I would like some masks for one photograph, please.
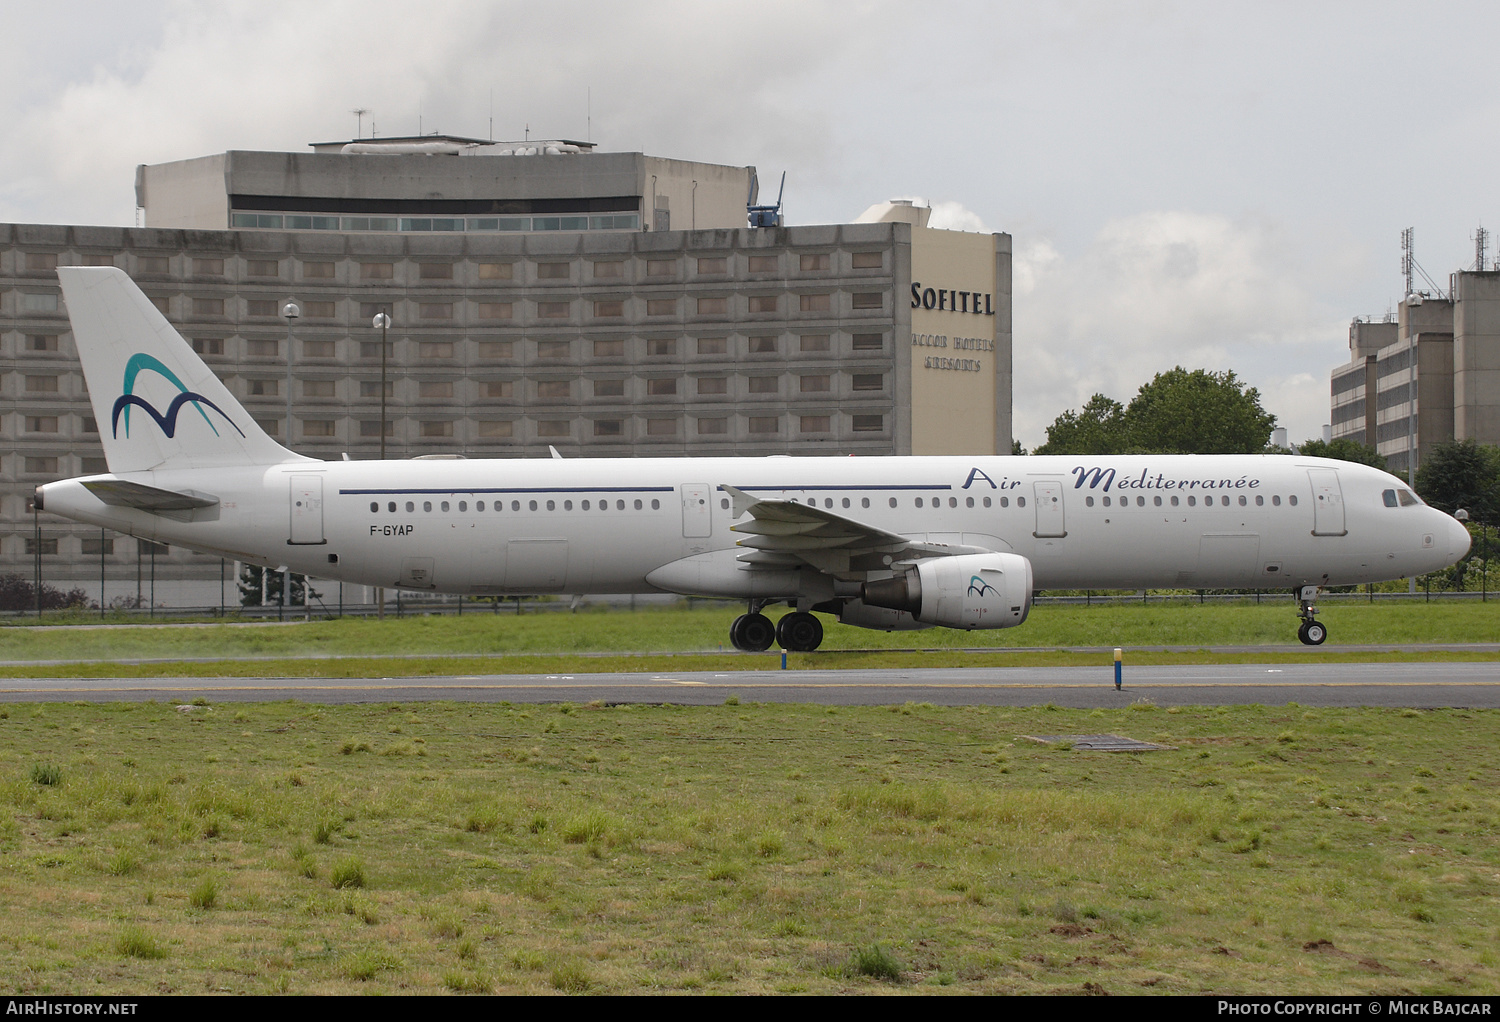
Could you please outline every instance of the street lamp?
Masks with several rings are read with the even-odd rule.
[[[292,439],[293,325],[301,314],[301,308],[294,299],[290,299],[282,306],[281,315],[287,320],[286,381],[285,407],[286,406],[284,443],[289,450]],[[290,570],[282,571],[283,580],[278,619],[284,619],[285,611],[289,598],[289,591],[291,587]]]
[[[381,408],[380,425],[380,460],[385,460],[386,454],[387,389],[387,332],[392,320],[384,310],[373,316],[372,327],[381,331],[381,372],[380,395]]]

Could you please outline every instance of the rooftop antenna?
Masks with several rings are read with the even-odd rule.
[[[1408,297],[1415,292],[1414,277],[1415,267],[1413,249],[1413,242],[1414,228],[1408,227],[1401,232],[1401,238],[1402,260],[1401,265],[1405,283],[1403,295]]]
[[[759,190],[758,175],[752,172],[751,182],[747,200],[747,212],[749,224],[753,228],[776,227],[783,226],[782,198],[787,173],[783,172],[776,202],[772,204],[758,204]]]
[[[586,129],[585,140],[592,141],[591,116],[591,85],[586,92]]]
[[[364,114],[370,112],[365,108],[356,108],[351,111],[357,116],[357,132],[356,139],[362,139],[362,118]]]
[[[1488,236],[1488,231],[1480,225],[1474,236],[1476,257],[1474,269],[1482,273],[1486,267],[1486,255]]]
[[[493,120],[493,87],[489,88],[489,125],[487,138],[491,141],[494,141]]]

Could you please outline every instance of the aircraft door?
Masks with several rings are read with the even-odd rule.
[[[290,482],[290,532],[289,545],[318,545],[326,543],[323,528],[323,478],[318,475],[292,475]]]
[[[1067,536],[1062,495],[1064,486],[1059,480],[1035,481],[1034,489],[1036,525],[1034,536],[1038,538],[1063,537]]]
[[[702,538],[712,536],[712,496],[711,487],[705,484],[683,484],[681,489],[683,537],[688,538]]]
[[[1314,523],[1312,534],[1316,536],[1346,536],[1345,512],[1337,470],[1331,469],[1309,469],[1308,474],[1313,488],[1314,506]]]

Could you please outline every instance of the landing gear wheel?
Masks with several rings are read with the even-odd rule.
[[[1317,646],[1323,644],[1327,636],[1327,628],[1317,621],[1307,621],[1299,629],[1298,636],[1301,642],[1307,645]]]
[[[730,639],[733,646],[741,651],[761,652],[769,648],[776,639],[776,629],[770,619],[759,613],[742,615],[734,620],[730,628]]]
[[[1323,644],[1327,637],[1327,628],[1315,620],[1317,609],[1313,602],[1319,591],[1316,586],[1303,586],[1293,592],[1299,603],[1299,617],[1303,620],[1298,630],[1298,638],[1303,644],[1315,646]]]
[[[823,638],[823,628],[820,621],[811,613],[801,612],[792,612],[781,618],[776,627],[776,637],[781,647],[794,652],[811,652],[818,648]]]

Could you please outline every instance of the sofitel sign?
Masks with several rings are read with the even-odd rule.
[[[911,286],[911,308],[940,311],[948,311],[980,315],[993,316],[992,294],[973,291],[965,291],[946,289],[923,288],[921,282],[913,282]]]

